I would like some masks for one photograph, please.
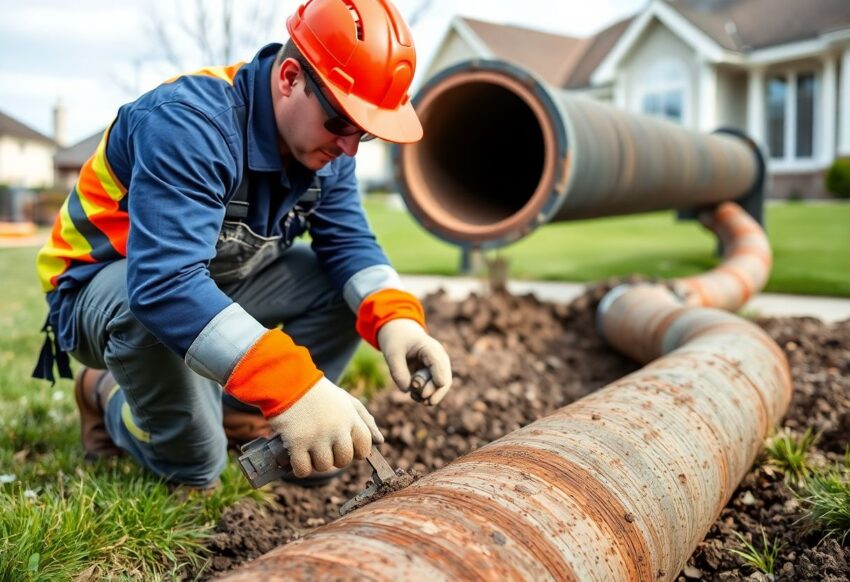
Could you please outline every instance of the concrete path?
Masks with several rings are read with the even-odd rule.
[[[747,313],[773,317],[788,316],[811,316],[830,323],[850,319],[850,299],[842,298],[772,294],[760,294],[745,305],[743,311]],[[481,293],[485,292],[485,285],[481,280],[473,278],[402,275],[402,279],[408,291],[420,297],[443,288],[450,298],[457,300],[464,298],[473,292]],[[518,294],[534,293],[539,299],[557,303],[568,303],[581,294],[585,284],[571,283],[529,281],[509,281],[508,289],[511,293]]]

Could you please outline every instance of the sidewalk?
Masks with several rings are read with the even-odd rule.
[[[742,310],[747,313],[773,317],[792,316],[811,316],[830,323],[850,319],[850,299],[829,297],[770,294],[760,294],[747,303]],[[458,300],[465,298],[472,292],[483,293],[485,289],[482,281],[474,278],[403,275],[401,277],[408,291],[417,296],[422,297],[443,288],[451,299]],[[581,294],[584,290],[584,284],[576,283],[529,281],[509,281],[508,290],[514,294],[522,294],[533,293],[541,300],[557,303],[568,303]]]

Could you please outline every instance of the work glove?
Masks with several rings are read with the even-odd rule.
[[[413,398],[427,405],[437,405],[450,389],[452,381],[451,364],[448,354],[440,343],[429,335],[420,324],[411,319],[400,318],[391,320],[380,328],[377,338],[380,349],[386,360],[391,376],[398,387],[404,392],[410,391]],[[411,389],[412,376],[421,370],[427,371],[421,389]]]
[[[323,376],[313,387],[284,412],[270,418],[269,422],[272,432],[280,434],[284,445],[289,453],[292,470],[296,477],[303,478],[314,472],[328,471],[333,467],[341,468],[347,466],[353,458],[362,459],[369,455],[373,443],[383,443],[384,439],[371,415],[360,401]]]

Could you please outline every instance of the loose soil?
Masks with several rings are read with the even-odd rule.
[[[633,362],[611,350],[595,331],[595,307],[615,281],[592,286],[569,306],[544,303],[531,296],[494,295],[485,298],[474,296],[457,303],[440,294],[432,295],[425,302],[430,331],[446,345],[453,359],[454,387],[440,406],[432,409],[412,402],[409,396],[394,389],[381,392],[368,405],[387,438],[382,450],[390,463],[402,470],[425,474],[607,384],[638,368]],[[779,580],[837,581],[850,579],[850,548],[806,530],[800,518],[800,505],[777,473],[757,462],[688,562],[679,579],[736,580],[768,580],[727,550],[740,547],[735,531],[747,536],[760,546],[763,527],[768,538],[783,541],[776,571]],[[783,350],[791,363],[795,392],[784,426],[800,432],[808,427],[823,434],[813,453],[822,459],[836,459],[843,455],[850,431],[850,320],[830,326],[812,318],[757,319]],[[370,475],[368,464],[355,462],[335,483],[313,490],[281,485],[272,490],[275,503],[263,507],[246,500],[225,511],[210,547],[212,559],[202,576],[208,578],[245,562],[337,518],[340,505],[365,488]]]

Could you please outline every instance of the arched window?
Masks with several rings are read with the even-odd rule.
[[[641,88],[639,105],[641,112],[652,115],[660,116],[681,124],[684,122],[687,90],[688,90],[688,70],[680,60],[674,59],[666,59],[655,62],[648,70],[645,76],[640,79]]]

